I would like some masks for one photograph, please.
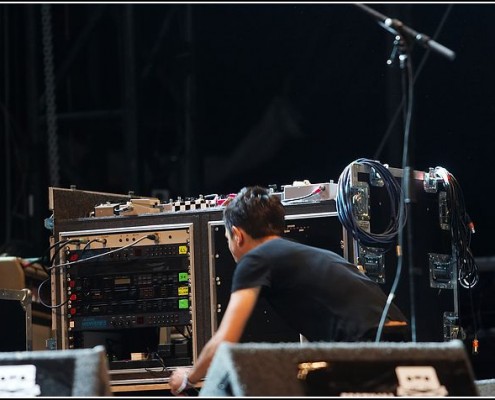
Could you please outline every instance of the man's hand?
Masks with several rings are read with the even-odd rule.
[[[173,395],[187,395],[185,391],[204,378],[219,344],[225,341],[233,343],[238,342],[243,332],[245,326],[255,306],[261,288],[259,287],[238,290],[232,293],[226,310],[218,329],[202,349],[192,368],[182,367],[178,367],[171,375],[169,381],[170,390]],[[189,374],[191,377],[191,383],[189,380]]]
[[[188,376],[191,368],[180,367],[176,369],[171,375],[169,380],[169,384],[171,391],[172,395],[185,395],[184,391],[187,389],[192,387],[188,380]]]

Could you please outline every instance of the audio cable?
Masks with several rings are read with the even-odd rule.
[[[90,260],[106,256],[123,250],[133,246],[146,239],[152,240],[154,241],[158,239],[157,234],[148,234],[127,245],[111,250],[107,252],[95,255],[90,257],[69,262],[58,264],[52,268],[67,266],[76,264],[89,261]]]
[[[405,207],[401,200],[401,194],[402,190],[400,185],[389,169],[377,161],[364,158],[360,158],[347,165],[339,177],[337,190],[336,205],[339,220],[342,224],[352,235],[357,242],[368,247],[372,247],[376,246],[388,248],[395,243],[399,231],[405,225],[407,217],[407,212]],[[357,165],[363,165],[378,174],[383,181],[387,192],[390,203],[390,219],[388,224],[384,231],[380,233],[369,232],[362,228],[358,219],[355,207],[357,200],[356,188],[352,186],[352,178],[353,168]]]

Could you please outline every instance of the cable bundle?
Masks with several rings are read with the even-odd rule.
[[[401,199],[401,186],[387,168],[377,161],[361,158],[352,162],[344,169],[339,178],[337,191],[336,204],[339,219],[342,224],[352,235],[359,242],[366,246],[371,246],[388,247],[394,244],[399,231],[405,224],[407,216],[406,209]],[[384,183],[390,200],[390,220],[388,225],[384,232],[380,233],[376,233],[368,232],[361,227],[357,219],[353,208],[355,192],[351,182],[352,172],[352,168],[355,164],[364,165],[377,172]]]
[[[450,227],[454,249],[458,267],[458,279],[460,284],[465,288],[471,288],[475,286],[479,280],[478,269],[470,248],[471,236],[474,231],[474,225],[466,211],[463,193],[455,177],[443,167],[436,167],[435,172],[443,181],[447,196],[447,205],[450,216]]]

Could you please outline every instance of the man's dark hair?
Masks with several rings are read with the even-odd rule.
[[[232,227],[236,226],[245,230],[252,238],[257,239],[265,236],[274,235],[282,235],[285,228],[285,210],[279,198],[275,195],[271,195],[268,189],[258,186],[244,187],[226,207],[224,210],[223,218],[226,228],[231,235]]]

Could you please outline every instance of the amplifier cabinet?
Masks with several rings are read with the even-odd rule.
[[[411,200],[406,225],[403,229],[402,265],[400,269],[400,279],[395,291],[394,301],[409,319],[416,334],[415,340],[422,342],[437,342],[460,338],[458,299],[458,287],[456,262],[451,233],[447,222],[449,211],[446,207],[445,192],[441,184],[432,185],[428,173],[420,171],[412,171],[410,182]],[[366,216],[359,223],[364,230],[374,234],[385,232],[391,221],[391,202],[387,184],[365,165],[352,164],[353,190],[360,195],[360,204],[354,208],[357,216],[361,213]],[[398,270],[399,262],[396,246],[364,245],[355,237],[349,240],[349,259],[362,267],[366,274],[381,285],[387,294],[391,291]],[[390,173],[403,191],[402,180],[404,174],[402,169],[389,168]]]
[[[17,290],[11,289],[0,289],[0,313],[1,319],[4,323],[1,330],[0,341],[0,352],[27,351],[32,350],[32,292],[28,289]]]

